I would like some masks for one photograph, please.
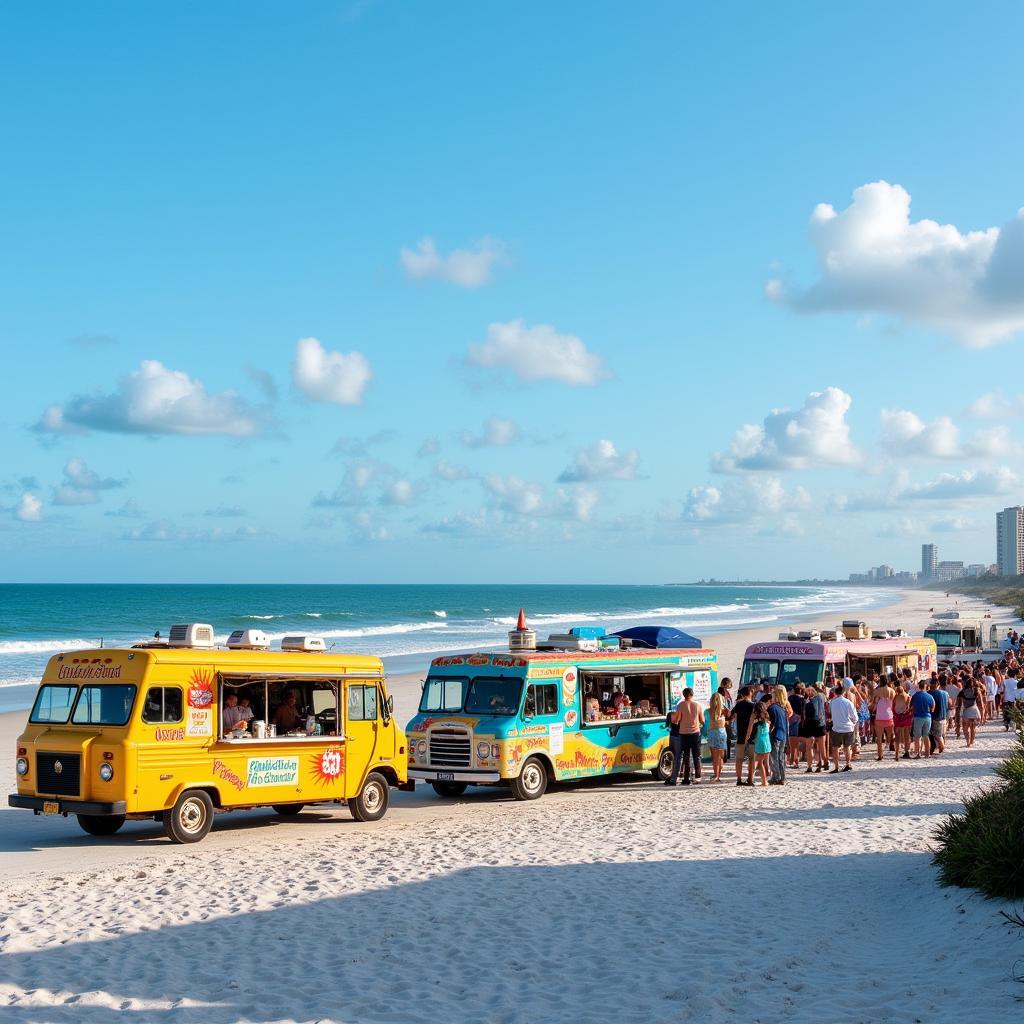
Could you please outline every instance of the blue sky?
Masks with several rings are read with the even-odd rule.
[[[994,511],[1024,500],[1019,356],[1024,320],[1023,144],[1016,128],[1022,15],[1017,4],[708,5],[381,3],[7,4],[0,15],[3,140],[0,333],[5,369],[0,424],[0,574],[7,580],[656,582],[701,577],[842,575],[882,562],[915,569],[922,540],[937,541],[941,558],[994,561]]]

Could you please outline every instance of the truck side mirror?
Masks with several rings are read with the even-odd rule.
[[[385,706],[389,717],[393,716],[394,712],[394,700],[393,695],[389,694],[386,699]]]

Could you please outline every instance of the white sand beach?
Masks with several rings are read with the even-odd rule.
[[[737,788],[730,783],[672,790],[641,776],[556,788],[537,803],[515,803],[506,791],[477,789],[456,801],[440,801],[430,789],[395,795],[389,816],[375,824],[358,824],[343,810],[311,810],[288,822],[262,810],[222,815],[203,844],[172,847],[155,823],[133,822],[109,840],[87,836],[73,823],[0,808],[0,1000],[6,1022],[113,1020],[214,1023],[239,1021],[440,1022],[752,1022],[1012,1021],[1021,1018],[1013,974],[1024,940],[1002,923],[1000,904],[959,889],[940,889],[929,861],[930,831],[965,795],[992,781],[991,768],[1010,745],[1001,725],[987,725],[971,751],[954,739],[945,756],[917,763],[863,760],[846,776],[796,775],[784,789]],[[884,623],[919,631],[943,595],[915,591],[883,614]],[[735,675],[744,646],[764,630],[703,638],[719,650],[722,673]],[[25,716],[19,714],[0,719],[1,770],[11,780],[14,740]],[[410,714],[419,691],[416,676],[393,680],[401,721]]]

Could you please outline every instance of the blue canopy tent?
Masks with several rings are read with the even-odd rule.
[[[701,640],[674,627],[660,626],[638,626],[616,632],[609,635],[631,640],[634,647],[657,649],[662,648],[678,648],[700,649],[702,645]]]

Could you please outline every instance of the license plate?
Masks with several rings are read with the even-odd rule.
[[[59,801],[44,801],[42,809],[42,813],[45,815],[52,815],[59,814]]]
[[[455,781],[455,774],[452,772],[438,772],[437,777],[438,781]]]

